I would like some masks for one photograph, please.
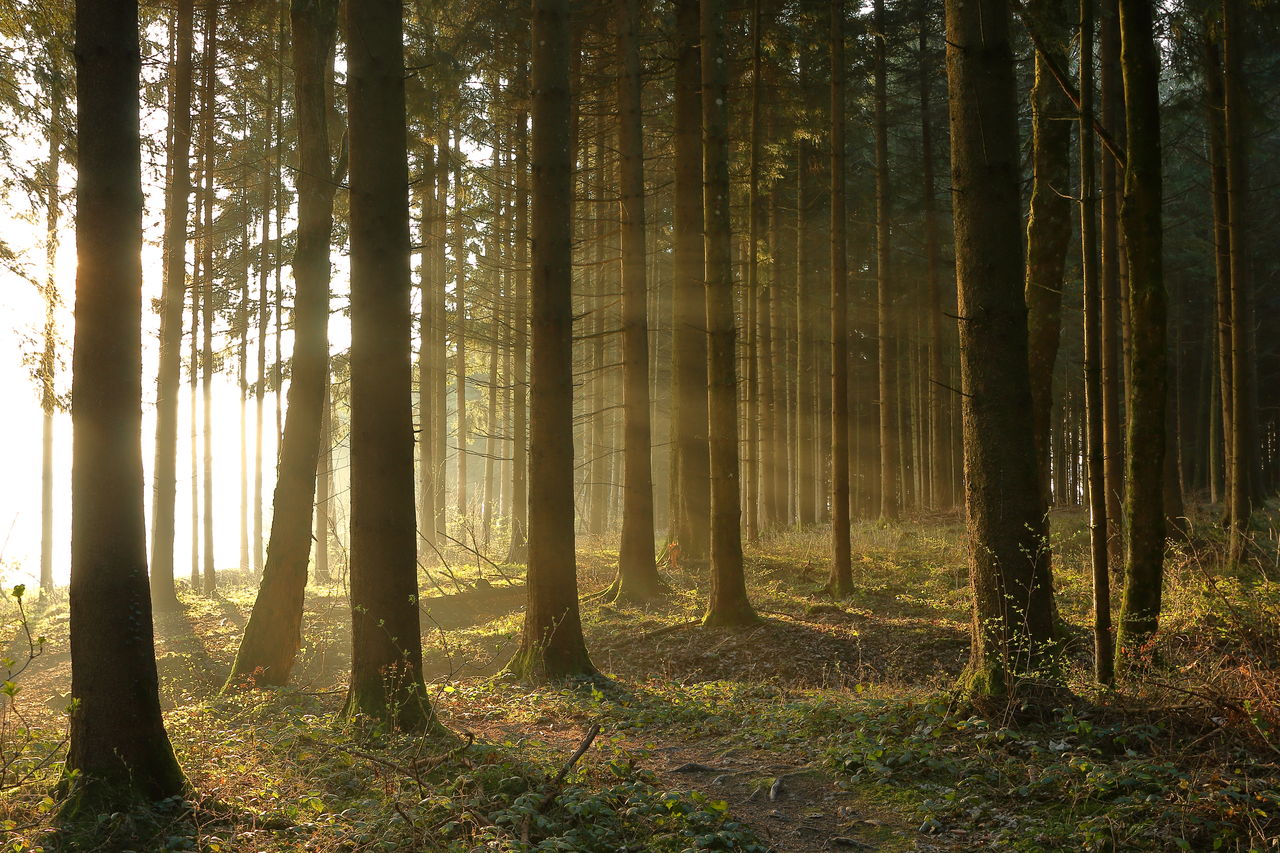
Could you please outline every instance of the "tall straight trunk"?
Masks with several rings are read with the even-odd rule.
[[[327,124],[326,77],[336,38],[338,0],[293,0],[290,10],[294,75],[294,96],[299,148],[297,176],[298,204],[297,245],[293,260],[295,287],[294,316],[294,345],[287,413],[273,502],[273,514],[266,561],[258,592],[227,684],[234,685],[250,676],[256,684],[286,684],[300,647],[304,598],[310,552],[314,502],[329,365],[328,332],[331,241],[334,191]]]
[[[70,610],[72,693],[80,705],[71,718],[63,791],[71,795],[62,812],[71,817],[131,808],[139,798],[154,801],[183,793],[186,784],[166,734],[161,713],[148,588],[141,433],[142,209],[139,102],[140,42],[138,7],[135,0],[78,0],[75,13],[77,117],[76,293],[72,391],[73,447]]]
[[[1167,374],[1166,367],[1166,302],[1162,263],[1162,179],[1159,116],[1159,61],[1154,40],[1153,0],[1119,0],[1127,143],[1122,219],[1128,264],[1131,341],[1127,446],[1143,451],[1129,453],[1126,468],[1127,562],[1118,647],[1125,665],[1137,664],[1147,642],[1156,631],[1161,605],[1165,524],[1163,484],[1166,437]]]
[[[1119,568],[1124,562],[1124,481],[1125,459],[1123,404],[1124,371],[1122,345],[1123,314],[1120,275],[1124,264],[1119,223],[1120,179],[1123,171],[1111,156],[1102,157],[1100,173],[1100,249],[1101,333],[1100,356],[1102,390],[1104,469],[1106,487],[1109,565]],[[1099,0],[1100,25],[1101,119],[1111,133],[1123,140],[1124,98],[1120,67],[1120,45],[1118,0]]]
[[[884,519],[896,519],[899,508],[898,485],[898,438],[895,422],[897,407],[897,391],[894,380],[895,320],[892,309],[891,290],[893,286],[891,235],[891,192],[888,156],[887,69],[884,0],[875,0],[873,8],[875,34],[873,51],[874,75],[875,179],[876,226],[877,342],[880,455],[880,516]]]
[[[1231,428],[1228,506],[1228,553],[1230,559],[1238,561],[1244,556],[1247,544],[1249,522],[1255,497],[1260,494],[1257,460],[1256,416],[1252,386],[1254,374],[1251,340],[1251,257],[1249,212],[1249,132],[1244,99],[1244,51],[1241,25],[1242,7],[1237,0],[1222,0],[1222,21],[1227,219],[1230,273],[1230,343],[1232,367],[1230,386]]]
[[[265,398],[268,378],[267,367],[267,343],[270,317],[269,282],[271,251],[270,229],[273,205],[277,202],[276,186],[272,176],[269,157],[264,157],[260,178],[263,196],[260,251],[258,259],[258,335],[256,355],[255,444],[253,515],[253,571],[256,576],[262,574],[264,554],[264,454],[263,447]],[[267,76],[267,113],[266,132],[269,136],[274,125],[273,114],[278,107],[275,102],[274,76]]]
[[[770,361],[772,377],[772,417],[773,427],[769,466],[772,471],[770,497],[773,507],[771,515],[774,525],[783,526],[789,523],[788,507],[789,457],[788,430],[789,412],[787,386],[789,371],[789,336],[787,332],[785,277],[783,221],[780,195],[782,190],[780,181],[773,186],[770,197],[770,252],[772,259],[769,293],[772,354]]]
[[[745,328],[746,342],[747,381],[745,390],[747,439],[746,444],[745,522],[747,541],[756,542],[760,536],[761,405],[759,347],[759,306],[761,301],[759,267],[760,217],[760,157],[762,141],[761,112],[761,82],[762,59],[761,36],[761,0],[752,0],[752,59],[748,194],[748,230]]]
[[[353,647],[351,680],[346,703],[347,714],[368,716],[401,729],[418,730],[438,727],[424,687],[417,577],[411,391],[410,251],[402,5],[398,0],[367,0],[346,8],[345,28],[348,75],[351,277],[351,596]]]
[[[1209,165],[1215,271],[1215,323],[1218,358],[1217,386],[1223,432],[1226,508],[1225,516],[1230,525],[1233,468],[1232,379],[1233,363],[1231,309],[1231,244],[1228,223],[1228,186],[1226,156],[1225,88],[1219,43],[1207,35],[1203,45]]]
[[[212,403],[214,292],[214,204],[216,193],[214,177],[215,165],[214,137],[215,139],[218,52],[217,37],[218,14],[216,5],[211,4],[206,7],[204,42],[202,97],[202,142],[204,174],[203,202],[202,321],[202,347],[201,351],[203,434],[203,491],[202,522],[203,544],[203,589],[206,595],[212,595],[217,585],[214,543],[214,486],[212,440]]]
[[[776,190],[771,190],[766,210],[769,254],[774,258],[767,268],[768,285],[760,285],[759,294],[757,355],[759,362],[759,461],[760,490],[759,525],[762,532],[778,526],[782,521],[779,509],[776,476],[782,446],[777,440],[778,401],[775,392],[775,377],[782,367],[773,363],[777,349],[775,298],[777,288],[776,233],[777,218],[776,201]]]
[[[516,276],[513,340],[513,357],[512,448],[512,514],[508,562],[524,564],[527,560],[528,474],[527,382],[529,273],[528,242],[529,229],[528,218],[529,187],[528,178],[528,112],[522,109],[516,116],[515,171],[515,254]],[[519,102],[524,103],[524,91]]]
[[[174,585],[174,557],[178,414],[178,401],[180,385],[183,313],[186,278],[186,257],[188,214],[191,185],[190,166],[193,32],[194,17],[192,0],[179,0],[176,9],[176,29],[171,100],[169,165],[165,204],[164,269],[161,301],[161,322],[156,402],[156,442],[153,475],[153,514],[150,586],[155,609],[166,612],[178,608]]]
[[[609,464],[611,460],[607,439],[605,336],[608,332],[604,309],[608,301],[605,259],[606,225],[604,217],[605,171],[605,145],[603,128],[597,127],[593,156],[594,166],[591,182],[593,239],[593,258],[591,278],[594,284],[590,310],[593,335],[591,342],[590,381],[591,394],[588,404],[589,423],[587,489],[588,497],[587,530],[596,535],[603,534],[607,527],[607,506],[609,491]]]
[[[1014,694],[1018,681],[1042,677],[1055,636],[1052,584],[1044,548],[1045,512],[1037,471],[1034,441],[1029,429],[1030,388],[1026,313],[1021,255],[1008,241],[1020,231],[1019,168],[1016,97],[1007,0],[946,0],[946,23],[955,239],[957,258],[966,499],[970,577],[974,595],[973,636],[964,687],[977,700]]]
[[[436,225],[435,269],[439,285],[433,299],[434,325],[438,333],[433,345],[434,365],[434,377],[432,385],[433,417],[436,469],[435,474],[435,529],[438,537],[446,534],[448,429],[447,423],[448,387],[447,320],[446,295],[447,279],[449,163],[450,156],[448,125],[444,124],[439,135],[435,178],[438,201]]]
[[[202,274],[201,228],[196,228],[196,235],[193,272],[189,288],[191,293],[191,339],[189,353],[189,464],[191,489],[190,542],[190,587],[193,592],[201,588],[200,543],[200,503],[199,429],[198,414],[199,397],[197,388],[199,376],[200,351],[199,344],[200,310],[200,278]],[[198,213],[193,217],[198,225],[199,217]]]
[[[457,475],[456,504],[459,528],[458,538],[465,540],[465,528],[468,518],[468,448],[470,433],[467,417],[466,276],[467,264],[462,193],[462,172],[461,131],[455,128],[454,141],[454,188],[455,210],[453,229],[453,245],[455,280],[454,300],[455,304],[455,409],[457,428]]]
[[[1094,0],[1080,0],[1079,34],[1080,56],[1079,84],[1080,100],[1079,145],[1080,224],[1083,300],[1084,381],[1088,469],[1087,496],[1090,515],[1090,551],[1093,587],[1094,628],[1094,676],[1098,683],[1109,686],[1114,681],[1114,658],[1111,631],[1110,585],[1103,433],[1101,365],[1101,296],[1098,278],[1094,120]]]
[[[1031,94],[1032,114],[1032,188],[1027,228],[1025,294],[1028,314],[1033,427],[1036,443],[1041,483],[1047,505],[1050,501],[1051,426],[1054,406],[1054,376],[1061,335],[1065,261],[1072,233],[1071,204],[1067,192],[1071,154],[1071,123],[1067,118],[1071,107],[1048,67],[1052,61],[1060,68],[1066,66],[1066,46],[1069,41],[1069,8],[1059,0],[1046,0],[1037,6],[1036,22],[1041,44],[1053,54],[1049,57],[1036,50],[1034,83]],[[1054,497],[1059,504],[1066,499],[1060,491]]]
[[[815,434],[817,366],[815,356],[814,325],[821,316],[815,306],[811,231],[810,214],[815,205],[814,197],[816,190],[811,181],[812,160],[817,156],[812,143],[806,140],[799,140],[797,150],[796,230],[795,302],[796,336],[795,452],[796,456],[795,479],[796,522],[801,526],[813,525],[817,520],[816,501],[816,473]],[[801,62],[800,85],[802,92],[811,89],[808,61],[802,53]]]
[[[578,603],[575,552],[574,503],[572,318],[573,154],[570,113],[570,0],[534,0],[532,32],[532,171],[532,347],[527,602],[520,646],[508,668],[522,678],[551,679],[595,674],[582,635]]]
[[[674,262],[675,270],[673,309],[673,441],[672,524],[669,539],[678,545],[683,560],[697,565],[707,560],[710,548],[710,480],[708,438],[707,312],[705,297],[705,249],[702,238],[704,219],[702,188],[703,175],[700,36],[698,0],[675,0],[676,21]]]
[[[420,310],[418,320],[417,385],[418,443],[418,534],[423,560],[434,561],[438,542],[436,526],[437,470],[433,389],[435,346],[438,335],[434,303],[443,290],[443,280],[437,276],[436,259],[436,241],[441,239],[437,212],[441,201],[437,199],[435,174],[436,162],[436,146],[428,144],[425,149],[422,166],[428,177],[419,184],[423,196],[420,239],[422,247],[419,266]]]
[[[648,286],[646,271],[646,227],[641,64],[639,46],[640,10],[638,0],[617,0],[617,50],[621,65],[617,83],[618,100],[619,184],[621,193],[624,404],[624,461],[622,526],[615,599],[645,600],[663,592],[664,586],[655,565],[649,374]]]
[[[708,380],[710,437],[711,509],[711,590],[704,625],[740,625],[758,620],[747,596],[742,552],[739,480],[738,431],[730,208],[727,69],[724,38],[725,0],[700,0],[704,186],[704,229],[706,297],[709,339]]]
[[[853,592],[850,529],[848,356],[847,252],[845,178],[845,107],[844,0],[830,0],[831,95],[830,106],[831,140],[831,314],[832,360],[832,482],[831,502],[833,559],[827,587],[835,598],[846,597]]]
[[[53,571],[54,435],[54,417],[56,410],[55,372],[56,360],[56,310],[59,300],[57,288],[56,267],[61,200],[59,182],[62,149],[63,89],[55,46],[51,43],[49,54],[51,76],[48,93],[50,108],[44,182],[46,224],[45,291],[45,322],[39,372],[41,383],[42,435],[40,587],[41,592],[51,591],[54,585]],[[169,588],[173,589],[171,574]]]
[[[935,181],[933,127],[931,100],[933,69],[929,57],[929,13],[922,12],[919,39],[920,68],[919,95],[921,115],[922,205],[926,262],[926,275],[929,305],[928,335],[929,475],[929,507],[946,510],[954,505],[954,489],[949,474],[948,413],[943,367],[943,348],[942,323],[943,313],[940,251]]]
[[[239,339],[237,359],[237,383],[239,394],[240,487],[238,520],[240,530],[239,553],[239,569],[242,575],[249,576],[251,571],[250,544],[250,493],[249,489],[250,463],[248,441],[248,356],[251,246],[250,217],[247,215],[243,218],[238,275],[240,279],[240,291],[235,324]],[[247,193],[242,197],[247,202]]]

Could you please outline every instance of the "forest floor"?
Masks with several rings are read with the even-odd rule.
[[[969,599],[962,528],[954,518],[926,518],[891,526],[859,525],[854,530],[856,594],[836,603],[820,592],[827,570],[827,534],[821,530],[781,533],[748,550],[750,590],[763,621],[746,629],[703,629],[703,573],[666,567],[673,594],[652,609],[605,605],[589,595],[611,581],[617,557],[602,541],[579,540],[584,628],[601,680],[535,688],[496,676],[515,648],[523,602],[522,569],[451,552],[452,565],[428,570],[422,608],[426,668],[435,707],[456,738],[425,740],[361,729],[340,718],[349,653],[348,611],[342,583],[309,589],[302,653],[292,688],[220,693],[255,592],[247,580],[225,572],[217,598],[182,593],[183,613],[157,620],[157,649],[166,724],[194,794],[150,811],[96,816],[59,828],[52,791],[65,750],[69,663],[66,594],[23,599],[34,654],[15,597],[4,612],[10,674],[0,723],[0,850],[277,851],[506,850],[675,851],[1280,850],[1280,566],[1275,565],[1278,513],[1271,511],[1259,532],[1263,566],[1233,573],[1214,567],[1220,539],[1208,523],[1171,551],[1156,666],[1112,692],[1097,690],[1089,676],[1087,534],[1080,513],[1054,514],[1055,581],[1067,639],[1063,666],[1071,692],[1052,708],[1014,703],[978,714],[959,706],[951,691],[968,651]]]

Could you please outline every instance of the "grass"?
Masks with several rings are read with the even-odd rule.
[[[346,598],[341,583],[308,592],[304,647],[291,688],[218,696],[255,590],[228,575],[217,599],[182,593],[184,612],[156,623],[165,722],[194,792],[188,800],[58,827],[50,791],[62,768],[69,669],[65,596],[25,602],[33,635],[29,645],[13,598],[6,612],[10,675],[0,723],[0,849],[276,851],[474,850],[822,850],[868,844],[882,850],[1277,850],[1280,843],[1280,587],[1256,568],[1224,570],[1217,558],[1222,545],[1212,525],[1196,525],[1189,540],[1172,547],[1155,668],[1116,691],[1101,691],[1089,679],[1087,536],[1083,516],[1068,511],[1054,516],[1055,583],[1068,637],[1066,671],[1072,693],[1054,708],[1017,706],[976,718],[958,710],[950,691],[967,655],[969,613],[962,527],[952,518],[888,525],[858,524],[854,531],[856,593],[837,603],[818,592],[825,579],[827,536],[822,530],[781,532],[748,551],[750,591],[766,621],[747,629],[704,629],[695,624],[704,607],[704,577],[687,566],[666,567],[673,595],[652,609],[584,602],[582,619],[594,660],[609,682],[533,687],[495,676],[514,649],[523,598],[522,569],[447,552],[452,564],[423,576],[425,665],[439,716],[461,737],[449,744],[380,733],[341,720],[343,680],[349,659]],[[607,539],[579,543],[583,595],[608,585],[617,561]],[[603,732],[571,768],[565,762],[594,724]]]

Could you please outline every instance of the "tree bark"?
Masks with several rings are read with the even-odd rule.
[[[1100,237],[1101,259],[1099,271],[1101,298],[1101,365],[1104,461],[1106,488],[1109,553],[1109,565],[1120,568],[1124,561],[1124,525],[1123,521],[1125,453],[1123,409],[1124,368],[1122,322],[1121,268],[1124,264],[1119,223],[1119,182],[1122,171],[1112,157],[1103,157],[1100,171]],[[1100,25],[1101,110],[1103,123],[1123,141],[1124,98],[1120,68],[1120,48],[1118,0],[1100,0]]]
[[[1017,105],[1009,33],[1008,0],[946,0],[946,15],[955,237],[959,304],[965,473],[970,576],[974,594],[973,638],[964,687],[976,700],[1011,695],[1020,681],[1044,676],[1055,635],[1051,578],[1046,553],[1046,526],[1033,439],[1029,428],[1030,388],[1026,313],[1021,253],[1009,241],[1020,229]]]
[[[894,319],[890,295],[893,284],[892,268],[890,179],[888,157],[887,71],[884,0],[875,0],[873,8],[874,32],[873,36],[874,92],[877,318],[877,342],[880,455],[880,515],[883,520],[897,519],[899,508],[898,483],[898,436],[896,427],[897,393],[893,372],[895,346]]]
[[[832,543],[833,557],[828,588],[834,598],[845,598],[853,592],[850,531],[848,352],[847,251],[845,179],[845,105],[844,0],[833,0],[830,4],[831,97],[830,104],[831,141],[831,323],[832,349]]]
[[[570,113],[570,0],[535,0],[533,8],[532,95],[532,341],[529,527],[526,611],[520,646],[508,668],[520,678],[542,680],[595,674],[583,638],[578,604],[575,547],[573,469],[572,269],[573,155]]]
[[[203,188],[202,287],[202,345],[201,349],[203,434],[202,438],[203,474],[202,530],[203,536],[203,561],[202,582],[205,595],[212,596],[217,586],[214,541],[214,485],[212,435],[212,378],[214,369],[212,328],[214,320],[214,254],[215,148],[218,45],[217,38],[218,13],[216,4],[209,3],[205,10],[204,53],[202,75],[202,112]]]
[[[353,643],[352,672],[345,711],[408,730],[432,729],[438,726],[424,688],[417,578],[411,392],[410,250],[402,8],[399,0],[369,0],[346,7],[350,172],[351,314],[351,598]]]
[[[139,799],[153,801],[182,793],[186,787],[161,719],[148,584],[141,439],[142,207],[140,154],[139,83],[141,60],[138,7],[135,0],[77,0],[75,15],[77,106],[77,269],[72,391],[73,452],[70,608],[72,695],[80,704],[71,718],[64,790],[70,797],[63,807],[65,817],[131,809]]]

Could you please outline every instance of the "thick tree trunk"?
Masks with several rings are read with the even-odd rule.
[[[1029,428],[1030,390],[1026,313],[1021,255],[1010,236],[1020,232],[1019,169],[1016,96],[1009,36],[1009,10],[1006,0],[946,0],[946,14],[955,236],[959,302],[965,472],[970,574],[974,595],[973,637],[965,687],[975,699],[1010,695],[1019,681],[1044,676],[1055,636],[1052,582],[1045,550],[1045,512],[1037,472],[1034,441]]]
[[[831,138],[831,318],[832,352],[832,477],[831,507],[833,560],[827,587],[834,598],[844,598],[853,592],[850,529],[848,347],[847,249],[845,179],[845,109],[844,0],[830,0],[831,95],[830,108]]]
[[[424,687],[417,577],[411,391],[410,254],[402,8],[399,0],[369,0],[346,7],[350,173],[351,309],[351,595],[353,646],[351,681],[346,704],[347,714],[367,716],[402,729],[417,730],[437,727]]]
[[[724,0],[700,0],[702,92],[706,282],[706,298],[709,338],[708,385],[709,399],[711,498],[711,593],[703,624],[719,626],[747,624],[758,619],[747,597],[742,553],[738,445],[738,432],[730,210],[727,67],[724,39],[725,17]]]
[[[532,148],[533,189],[532,232],[532,339],[528,594],[520,647],[508,667],[517,676],[528,679],[554,679],[595,674],[583,638],[578,603],[575,549],[573,467],[572,261],[573,155],[570,114],[570,0],[535,0],[533,10],[532,99],[533,119]]]
[[[73,453],[70,610],[72,695],[80,704],[72,716],[64,779],[70,797],[62,812],[69,816],[131,809],[138,799],[153,801],[182,793],[186,785],[164,728],[160,706],[148,585],[141,440],[142,210],[139,103],[140,43],[138,8],[135,0],[78,0],[75,12],[77,89],[77,271],[72,392]]]
[[[299,197],[297,243],[292,267],[295,283],[294,346],[288,406],[273,503],[271,531],[260,586],[227,684],[232,687],[249,678],[259,684],[286,684],[300,646],[305,588],[307,579],[317,472],[328,374],[328,331],[330,266],[329,245],[332,231],[334,186],[327,127],[326,76],[336,36],[338,0],[293,0],[290,11],[295,89],[294,96],[299,145],[297,183]]]
[[[709,556],[710,486],[708,439],[707,317],[706,313],[702,182],[703,178],[700,48],[698,0],[676,0],[675,151],[675,220],[673,324],[673,438],[672,523],[668,538],[679,546],[682,561],[694,564],[704,563]]]
[[[1127,445],[1143,451],[1128,453],[1126,472],[1127,553],[1125,587],[1118,644],[1123,665],[1136,665],[1157,628],[1161,604],[1165,526],[1163,478],[1166,447],[1167,372],[1166,367],[1166,302],[1162,263],[1162,179],[1159,116],[1159,61],[1153,37],[1153,0],[1119,0],[1126,117],[1127,150],[1122,215],[1128,270],[1132,346]]]
[[[622,297],[624,388],[624,496],[618,575],[614,599],[647,600],[665,590],[655,564],[649,378],[648,286],[646,276],[646,233],[641,63],[639,50],[640,0],[617,0],[617,46],[621,69],[618,78],[620,178],[622,227]]]

